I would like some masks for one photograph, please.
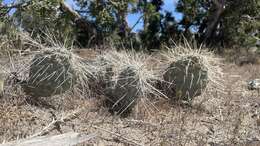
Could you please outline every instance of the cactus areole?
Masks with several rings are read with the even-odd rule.
[[[75,83],[76,79],[76,75],[75,71],[72,66],[70,53],[67,51],[51,50],[49,50],[42,53],[35,55],[31,63],[29,71],[29,79],[27,80],[27,84],[23,86],[25,93],[34,97],[46,97],[63,93],[68,90],[72,88]]]
[[[180,59],[175,62],[171,63],[166,72],[164,75],[164,79],[167,83],[169,85],[167,85],[165,90],[172,91],[167,93],[170,98],[175,99],[179,99],[183,100],[188,101],[192,100],[194,97],[200,95],[205,88],[206,88],[208,81],[208,73],[207,68],[203,64],[200,58],[199,58],[195,56],[187,56]]]

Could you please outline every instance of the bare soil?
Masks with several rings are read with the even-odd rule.
[[[33,99],[38,102],[31,103],[26,96],[19,96],[14,93],[13,95],[4,95],[0,100],[0,143],[29,137],[45,135],[53,135],[72,131],[96,134],[95,138],[81,145],[99,146],[108,145],[158,145],[163,146],[178,145],[197,146],[207,145],[211,146],[226,145],[260,145],[260,94],[256,91],[249,91],[247,88],[247,81],[256,78],[260,78],[260,65],[248,65],[240,66],[230,63],[223,63],[222,67],[225,73],[224,82],[224,91],[212,90],[206,91],[203,95],[196,97],[191,106],[186,105],[174,104],[166,100],[153,100],[141,98],[131,115],[126,118],[121,118],[110,114],[106,108],[102,104],[102,98],[94,96],[90,98],[75,97],[71,95],[56,96],[49,98],[45,98]]]

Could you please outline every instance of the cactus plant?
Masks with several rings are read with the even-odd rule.
[[[137,74],[134,68],[128,67],[127,66],[118,76],[118,77],[117,81],[113,82],[112,81],[113,86],[109,88],[107,88],[105,93],[108,98],[106,101],[106,105],[110,107],[111,111],[117,114],[122,116],[126,116],[129,115],[129,114],[136,103],[136,100],[139,94],[138,79]]]
[[[71,61],[71,56],[70,52],[64,50],[58,49],[49,49],[36,55],[35,56],[32,61],[29,70],[29,77],[25,84],[22,85],[23,88],[26,94],[30,95],[34,97],[46,97],[54,95],[63,93],[68,90],[71,89],[74,84],[75,84],[76,76],[75,70],[73,69]]]
[[[170,64],[170,65],[167,70],[163,76],[165,81],[166,81],[167,85],[165,89],[166,93],[170,98],[174,98],[174,97],[182,100],[189,101],[193,99],[193,97],[200,95],[202,92],[202,90],[206,88],[208,81],[208,74],[207,69],[201,62],[200,58],[195,56],[186,56]]]
[[[97,71],[98,79],[98,87],[95,89],[99,89],[100,93],[105,96],[105,105],[109,107],[111,112],[116,113],[124,117],[129,115],[132,109],[135,105],[138,98],[146,98],[154,96],[158,97],[162,95],[160,91],[155,87],[157,80],[161,80],[160,69],[154,70],[147,64],[151,64],[150,56],[148,56],[142,53],[138,53],[133,51],[121,51],[111,50],[100,56],[97,60],[98,67]]]

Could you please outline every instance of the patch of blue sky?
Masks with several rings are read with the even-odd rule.
[[[178,0],[164,0],[164,4],[162,10],[163,11],[168,11],[172,13],[176,20],[176,21],[180,21],[181,20],[183,16],[182,13],[176,12],[176,7]]]
[[[78,7],[75,2],[74,0],[66,0],[66,2],[70,5],[73,10],[74,8],[74,10],[78,8]]]
[[[13,0],[3,0],[3,2],[1,2],[5,5],[8,5],[13,3],[15,1]],[[11,11],[10,9],[9,15],[12,15],[15,11],[17,9],[12,9]]]
[[[176,12],[176,5],[178,1],[179,0],[164,0],[164,6],[163,4],[161,12],[164,13],[167,11],[167,12],[171,12],[175,18],[176,21],[180,21],[181,20],[183,16],[182,13],[180,13]],[[128,14],[127,18],[128,24],[130,27],[131,28],[135,25],[134,29],[133,30],[134,32],[138,32],[138,31],[142,30],[143,26],[143,20],[139,21],[139,23],[137,23],[138,19],[142,16],[141,15],[140,13],[135,13],[137,14]]]

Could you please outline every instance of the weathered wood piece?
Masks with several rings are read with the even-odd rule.
[[[95,135],[93,134],[87,135],[89,134],[82,134],[73,132],[69,132],[64,134],[52,136],[43,136],[32,138],[25,139],[16,141],[10,142],[4,144],[0,144],[0,146],[70,146],[82,143],[87,141],[95,137]]]

